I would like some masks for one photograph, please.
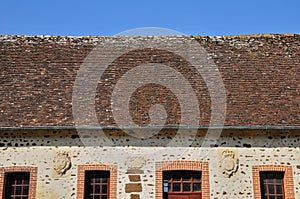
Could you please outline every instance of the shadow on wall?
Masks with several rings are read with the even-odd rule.
[[[4,130],[0,131],[0,147],[18,147],[41,146],[124,146],[147,147],[162,147],[167,146],[175,137],[178,129],[163,129],[156,134],[152,135],[150,130],[146,130],[140,131],[145,138],[141,136],[136,136],[127,134],[119,129],[104,130],[103,136],[98,134],[100,134],[98,130],[88,130],[86,134],[79,133],[74,129],[68,130]],[[210,147],[240,147],[244,148],[261,147],[269,148],[282,147],[300,147],[300,130],[296,129],[284,130],[233,130],[223,129],[220,137],[214,146]],[[178,147],[186,146],[183,144],[187,143],[186,147],[200,147],[207,132],[207,130],[198,130],[197,136],[190,136],[191,132],[188,130],[184,130],[182,139],[178,139],[182,143],[178,143]],[[100,141],[105,139],[110,141],[110,145],[99,144]],[[146,135],[151,135],[153,136],[144,136]]]

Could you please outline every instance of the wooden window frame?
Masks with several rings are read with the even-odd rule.
[[[260,172],[260,181],[261,189],[262,191],[262,186],[266,185],[267,187],[267,191],[266,189],[264,194],[261,190],[261,197],[263,197],[263,195],[267,195],[267,197],[273,196],[277,197],[278,196],[282,196],[283,199],[284,197],[284,181],[283,183],[284,176],[284,172],[274,172],[266,171],[268,172],[263,171],[265,172]],[[282,176],[279,178],[274,177],[272,183],[268,182],[264,183],[263,181],[266,179],[269,179],[266,177],[262,177],[265,175],[269,175],[269,174],[273,175],[278,174]],[[274,194],[271,194],[269,191],[269,185],[273,185],[272,186],[274,189]],[[281,193],[275,193],[277,192],[277,188],[278,184],[280,185],[282,190]],[[280,183],[276,182],[275,179],[280,179]]]
[[[85,177],[86,171],[109,171],[110,173],[109,187],[108,194],[109,192],[108,198],[111,199],[117,199],[117,167],[115,166],[111,166],[103,164],[99,164],[95,165],[78,165],[77,187],[77,199],[84,199],[85,189]]]
[[[5,198],[4,193],[6,188],[6,184],[5,179],[6,181],[6,175],[9,173],[29,173],[30,177],[29,178],[29,186],[28,199],[35,199],[36,197],[37,178],[37,173],[38,169],[37,167],[19,166],[14,166],[12,167],[4,167],[0,168],[0,196],[3,198]]]
[[[261,188],[260,173],[265,172],[280,172],[284,173],[283,182],[284,199],[295,199],[294,186],[293,175],[293,171],[292,166],[287,166],[267,165],[260,165],[258,166],[254,166],[252,167],[253,187],[254,195],[254,199],[261,199]]]
[[[103,198],[100,196],[102,196],[106,195],[108,199],[109,197],[109,195],[110,171],[106,171],[100,170],[102,171],[96,170],[97,171],[93,170],[94,171],[85,171],[85,182],[87,183],[88,181],[87,177],[91,177],[92,175],[108,175],[107,181],[104,183],[102,182],[103,176],[100,177],[99,179],[99,183],[95,182],[91,182],[91,183],[93,186],[93,191],[92,191],[91,195],[95,196],[97,195],[101,197],[99,198]],[[86,183],[85,187],[85,197],[86,197],[91,194],[88,194],[87,193],[87,186],[88,186]],[[102,187],[106,185],[107,187],[107,189],[105,193],[102,192]],[[99,193],[95,193],[95,186],[99,186]]]
[[[156,180],[156,195],[155,199],[163,199],[163,172],[166,171],[174,171],[178,170],[193,171],[197,171],[201,172],[201,188],[202,198],[210,198],[210,192],[209,171],[209,167],[208,162],[192,161],[183,160],[179,160],[177,161],[173,161],[157,162],[155,166],[156,166],[156,174],[155,172]]]
[[[202,172],[200,171],[181,170],[173,170],[171,171],[163,171],[163,181],[164,185],[166,183],[165,180],[167,181],[168,187],[170,184],[170,190],[167,192],[164,191],[165,187],[163,184],[163,190],[164,194],[168,194],[183,195],[189,194],[190,195],[199,195],[199,197],[202,193],[201,186],[201,176]],[[178,175],[180,176],[180,180],[174,180],[174,178],[172,176],[171,179],[165,179],[165,175]],[[186,172],[191,173],[191,178],[190,176],[189,180],[184,180],[183,177],[184,174],[181,175],[182,172]],[[180,186],[180,191],[174,191],[174,184],[179,184]],[[199,184],[200,186],[200,191],[194,191],[194,184]],[[186,185],[186,184],[190,185],[190,190],[188,191],[184,191],[184,185]],[[199,175],[199,181],[196,181],[194,178],[194,174],[197,172]],[[168,174],[166,173],[171,172]]]

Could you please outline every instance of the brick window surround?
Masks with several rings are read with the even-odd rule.
[[[254,199],[261,199],[261,195],[260,178],[260,172],[284,172],[283,184],[284,188],[284,199],[295,199],[294,188],[293,175],[292,166],[285,166],[267,165],[262,165],[258,166],[253,166],[252,169],[253,185],[254,195]]]
[[[156,195],[155,199],[163,199],[163,171],[181,170],[196,171],[200,171],[202,174],[201,184],[202,194],[202,198],[207,199],[205,198],[210,198],[210,192],[209,171],[209,167],[208,162],[190,161],[183,160],[179,160],[177,161],[173,161],[157,162],[156,165]]]
[[[37,171],[38,171],[37,167],[25,166],[14,166],[10,167],[4,167],[0,168],[0,194],[1,198],[5,197],[3,196],[5,187],[5,177],[7,173],[22,172],[26,172],[30,173],[29,184],[29,191],[28,195],[29,195],[28,199],[35,199],[36,195],[37,177]]]
[[[117,167],[115,166],[111,166],[103,164],[98,164],[94,165],[78,165],[77,188],[77,199],[84,199],[85,185],[85,175],[86,171],[109,171],[110,173],[110,179],[109,190],[110,196],[109,194],[109,199],[117,199]]]

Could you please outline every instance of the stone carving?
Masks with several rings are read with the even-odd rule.
[[[69,170],[71,167],[71,159],[68,152],[64,151],[60,152],[57,152],[55,157],[54,158],[53,162],[54,166],[54,170],[55,170],[57,174],[61,176],[65,174],[67,170]]]
[[[146,161],[143,157],[129,157],[126,162],[126,165],[129,167],[127,168],[136,169],[142,168],[145,165]]]
[[[222,168],[223,172],[224,175],[229,178],[230,177],[238,170],[238,166],[239,160],[235,157],[235,153],[233,151],[229,150],[226,150],[222,152],[222,158],[220,162],[220,167]]]

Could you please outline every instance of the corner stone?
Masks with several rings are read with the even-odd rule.
[[[138,192],[142,192],[142,187],[141,183],[128,183],[130,184],[126,184],[125,187],[125,192],[127,193]]]

